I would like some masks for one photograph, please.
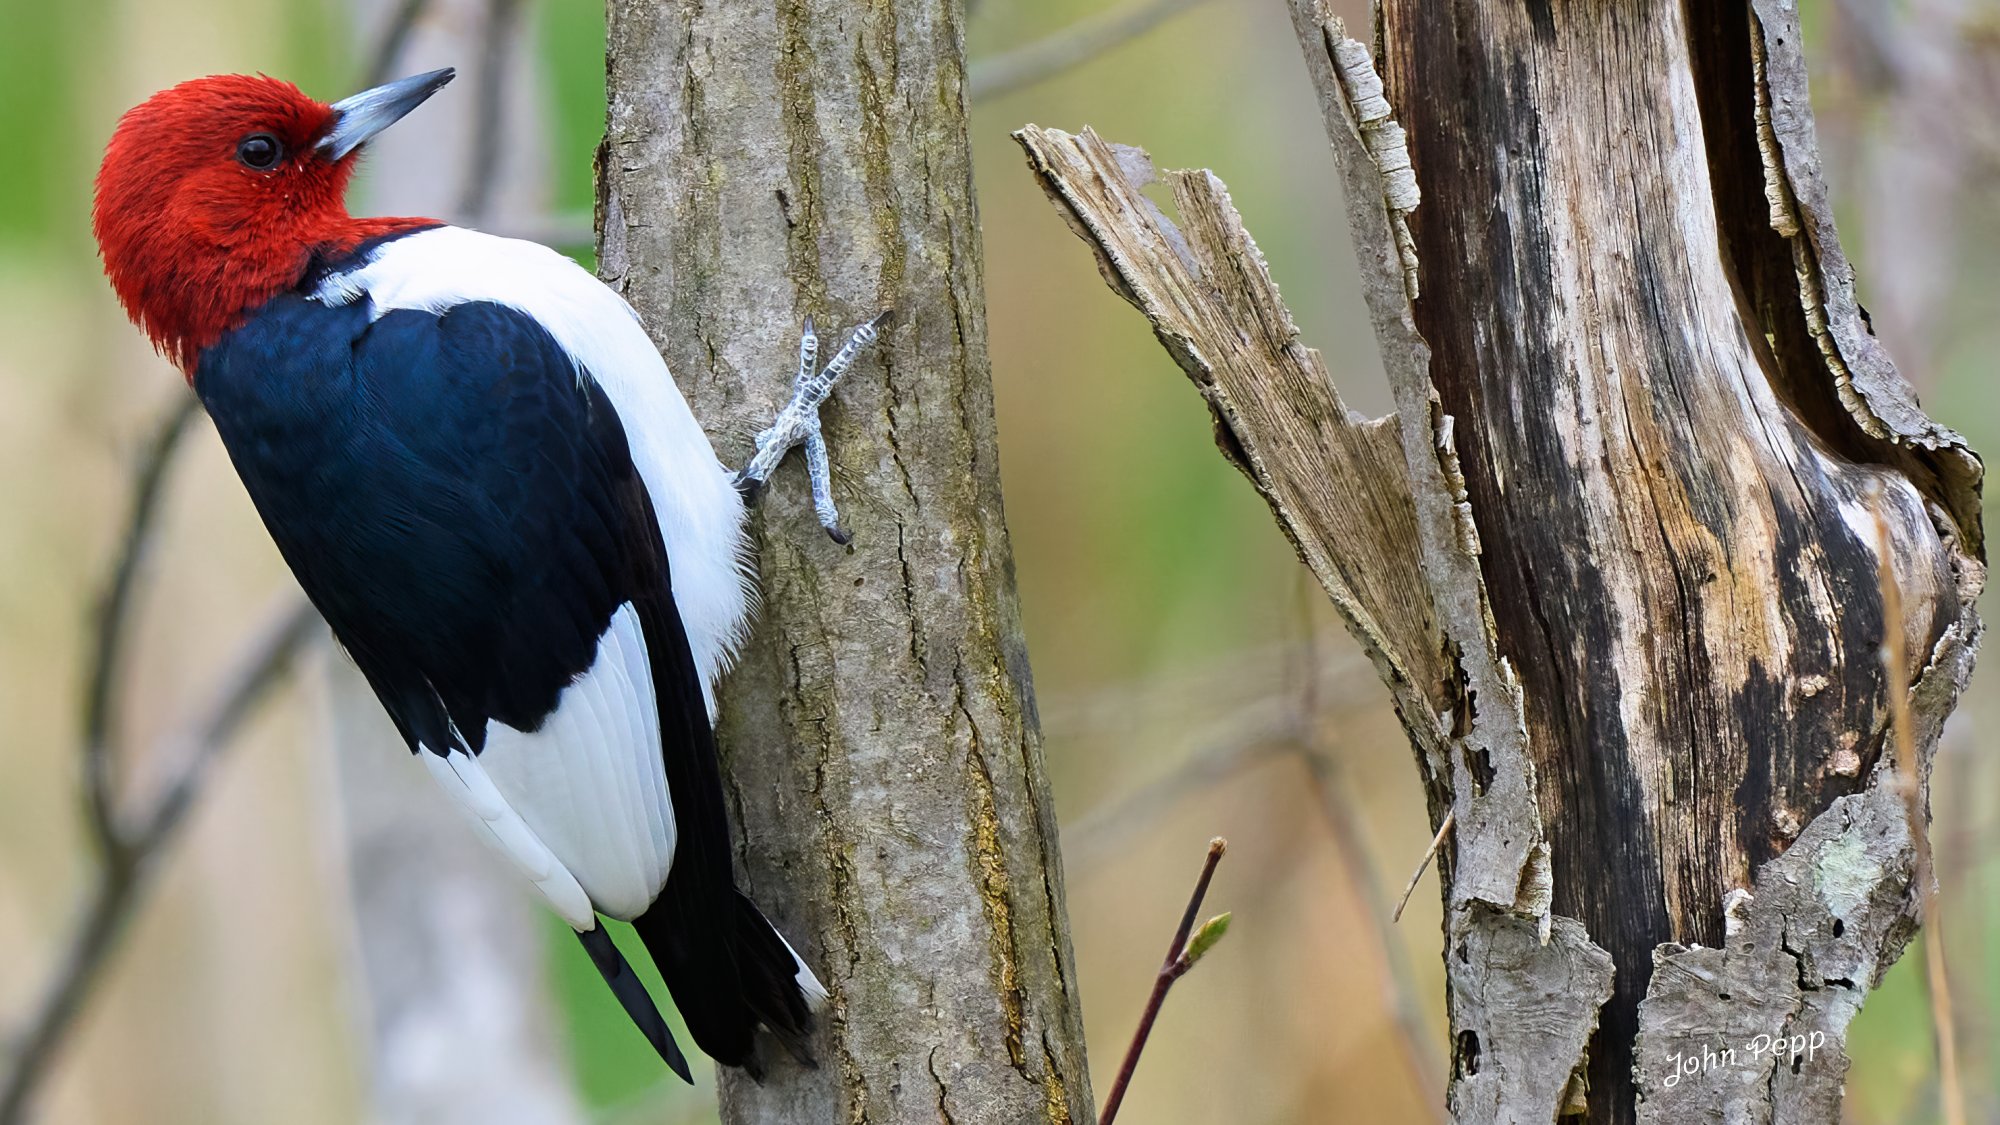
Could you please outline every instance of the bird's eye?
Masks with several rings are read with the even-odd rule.
[[[237,146],[236,157],[241,164],[256,171],[268,171],[277,165],[283,154],[282,144],[269,133],[256,133],[244,138]]]

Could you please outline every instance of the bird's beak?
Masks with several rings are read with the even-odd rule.
[[[351,96],[331,105],[335,115],[333,126],[315,147],[330,160],[338,161],[406,115],[454,78],[453,68],[443,68],[385,84]]]

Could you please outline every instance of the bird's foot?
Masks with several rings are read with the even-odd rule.
[[[840,525],[831,490],[829,458],[818,413],[834,386],[862,351],[877,338],[877,330],[889,314],[885,311],[858,327],[823,369],[816,369],[818,340],[812,319],[807,317],[800,340],[800,359],[791,399],[781,408],[771,425],[756,436],[754,455],[734,480],[749,501],[755,502],[788,450],[803,443],[813,505],[820,524],[837,543],[846,544],[852,538]]]

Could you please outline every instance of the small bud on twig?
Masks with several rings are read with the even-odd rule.
[[[1174,982],[1187,973],[1227,932],[1231,917],[1228,912],[1212,917],[1195,932],[1194,923],[1215,870],[1227,846],[1223,838],[1217,837],[1211,840],[1201,873],[1155,981],[1154,987],[1100,1116],[1100,1125],[1112,1125],[1168,991]]]

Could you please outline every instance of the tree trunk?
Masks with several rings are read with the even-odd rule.
[[[1919,841],[1905,802],[1968,675],[1980,628],[1973,606],[1984,578],[1976,456],[1923,414],[1869,331],[1835,235],[1816,156],[1794,15],[1776,2],[1732,5],[1385,2],[1384,76],[1318,0],[1292,0],[1295,19],[1341,172],[1374,325],[1398,403],[1394,420],[1350,418],[1316,353],[1304,347],[1221,183],[1206,173],[1174,174],[1179,229],[1140,193],[1152,170],[1138,152],[1031,127],[1018,134],[1042,183],[1213,406],[1222,448],[1256,485],[1381,671],[1414,746],[1435,822],[1451,828],[1443,858],[1454,1116],[1460,1122],[1776,1121],[1815,1125],[1840,1119],[1846,1024],[1910,937],[1919,913]],[[1887,535],[1907,665],[1886,676],[1876,520]],[[1885,749],[1892,691],[1910,702],[1915,779]]]
[[[725,460],[739,464],[789,388],[800,324],[810,312],[828,335],[890,307],[895,318],[825,411],[837,496],[854,543],[840,549],[815,526],[799,470],[781,469],[755,522],[763,607],[753,638],[722,690],[720,733],[744,884],[819,971],[833,993],[816,1040],[817,1072],[780,1065],[761,1087],[730,1074],[721,1082],[725,1120],[772,1123],[1092,1120],[1056,836],[1000,504],[981,284],[981,257],[965,130],[962,6],[955,0],[700,5],[612,0],[609,27],[610,124],[599,158],[600,270],[637,308]]]
[[[1589,1058],[1592,1121],[1687,1120],[1695,1108],[1726,1104],[1783,1120],[1834,1121],[1847,1060],[1837,1045],[1862,993],[1898,955],[1914,921],[1909,827],[1875,795],[1890,691],[1914,690],[1926,754],[1969,669],[1982,558],[1977,458],[1922,414],[1869,329],[1832,224],[1813,135],[1795,9],[1775,1],[1597,5],[1386,2],[1384,78],[1412,139],[1411,157],[1427,200],[1409,222],[1425,282],[1415,312],[1444,408],[1453,415],[1502,645],[1521,673],[1539,804],[1553,857],[1554,911],[1581,919],[1619,971]],[[1665,1085],[1673,1057],[1698,1058],[1779,1030],[1828,1033],[1830,1051],[1796,1071],[1750,1064]],[[1888,520],[1905,615],[1885,626],[1872,511]],[[1887,686],[1878,652],[1886,628],[1903,631],[1914,662]],[[1835,893],[1824,885],[1853,854],[1870,856]],[[1757,896],[1725,919],[1732,892]]]

